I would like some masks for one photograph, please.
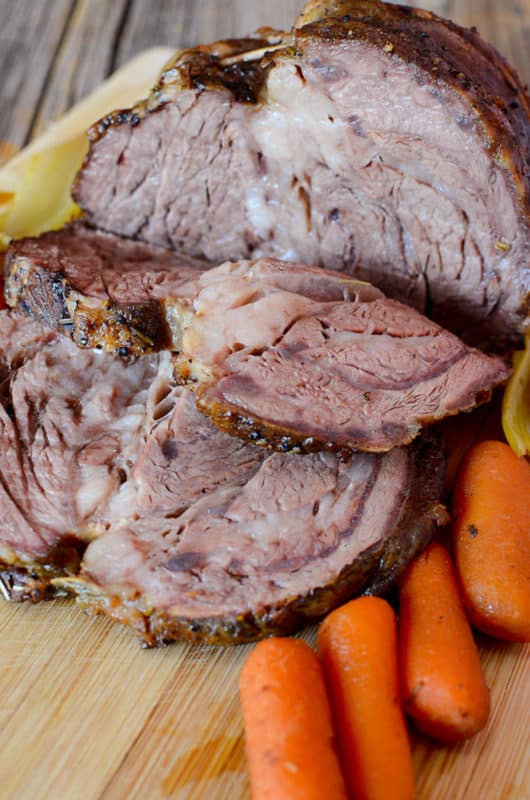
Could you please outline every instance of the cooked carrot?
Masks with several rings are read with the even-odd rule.
[[[393,610],[385,600],[373,597],[361,597],[332,612],[323,622],[318,633],[318,648],[321,656],[335,720],[343,769],[350,792],[358,800],[409,800],[415,796],[413,768],[406,726],[399,699],[396,632],[396,622]]]
[[[421,730],[438,739],[452,742],[466,739],[478,732],[486,723],[489,713],[490,700],[478,653],[460,595],[453,565],[448,551],[438,543],[432,543],[408,568],[401,580],[399,589],[400,609],[399,636],[401,687],[405,709]]]
[[[312,649],[301,640],[273,638],[260,642],[251,653],[243,668],[240,679],[240,693],[245,727],[247,759],[249,766],[253,800],[346,800],[346,792],[335,749],[331,713],[320,662]]]
[[[447,447],[447,461],[444,484],[444,497],[449,496],[453,488],[457,474],[461,464],[472,446],[479,442],[488,439],[495,439],[504,440],[501,422],[501,396],[497,393],[492,401],[477,408],[470,412],[451,417],[443,421],[439,426]]]
[[[523,458],[517,458],[508,445],[495,441],[486,441],[472,448],[459,471],[453,495],[453,535],[455,559],[464,602],[472,623],[480,630],[495,637],[512,641],[530,641],[530,464]]]

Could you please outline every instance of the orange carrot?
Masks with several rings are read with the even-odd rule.
[[[485,441],[472,448],[460,469],[453,494],[453,535],[456,566],[465,605],[472,623],[480,630],[495,637],[512,641],[530,641],[530,464],[523,458],[518,458],[507,445],[496,441]]]
[[[400,622],[399,627],[401,682],[405,709],[421,730],[438,739],[451,742],[463,740],[477,733],[486,723],[489,713],[490,700],[478,653],[460,596],[456,577],[449,553],[439,543],[434,543],[409,566],[400,583]]]
[[[447,446],[447,461],[444,484],[444,497],[448,496],[452,491],[458,471],[462,462],[472,446],[479,442],[488,439],[495,439],[504,440],[501,422],[501,398],[500,394],[493,397],[492,401],[477,408],[470,412],[447,418],[439,426]]]
[[[253,800],[346,800],[346,792],[335,749],[331,713],[320,662],[311,648],[300,640],[272,638],[259,642],[246,661],[240,677],[240,693],[245,727],[247,759],[249,766]]]
[[[361,597],[332,612],[323,622],[318,633],[318,647],[332,704],[344,774],[352,796],[359,800],[411,800],[415,794],[412,762],[405,721],[400,704],[397,659],[396,622],[393,610],[386,601],[375,597]]]

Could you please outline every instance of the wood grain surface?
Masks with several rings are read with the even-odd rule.
[[[250,797],[244,757],[241,717],[237,697],[237,678],[248,647],[228,649],[182,645],[156,651],[141,650],[131,632],[100,618],[88,618],[71,603],[59,601],[38,606],[10,605],[0,600],[0,800],[115,800],[173,798],[184,800],[246,800]],[[0,116],[0,164],[126,61],[146,47],[165,43],[177,47],[245,33],[262,24],[288,28],[303,3],[297,0],[31,0],[0,0],[0,94],[3,112]],[[418,736],[413,741],[419,800],[525,800],[530,797],[530,648],[505,645],[481,638],[481,655],[492,694],[493,713],[486,730],[462,747],[438,747]],[[420,4],[466,25],[474,25],[516,65],[526,80],[530,78],[530,0],[426,0]],[[313,643],[313,629],[303,635]]]

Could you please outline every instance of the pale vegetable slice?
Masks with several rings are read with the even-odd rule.
[[[58,228],[79,214],[78,208],[72,200],[70,194],[70,187],[86,153],[87,143],[85,136],[81,136],[34,154],[25,167],[19,187],[12,197],[0,219],[0,228],[3,232],[4,244],[8,243],[9,239],[38,234],[44,231]]]
[[[163,67],[174,51],[166,46],[146,50],[119,70],[87,97],[75,106],[28,146],[10,160],[0,171],[0,248],[5,247],[10,238],[35,235],[47,230],[60,227],[79,213],[70,196],[70,187],[87,151],[88,143],[85,131],[93,122],[116,108],[129,106],[145,95],[156,82]]]
[[[503,400],[502,422],[505,435],[511,447],[518,456],[530,455],[530,333],[526,338],[526,349],[513,355],[514,372],[506,388]]]

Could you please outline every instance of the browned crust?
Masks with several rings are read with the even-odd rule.
[[[88,135],[91,142],[96,142],[104,136],[109,127],[122,124],[137,125],[146,114],[169,101],[176,91],[188,89],[199,92],[209,89],[228,90],[237,102],[257,103],[259,95],[273,61],[266,55],[246,61],[243,54],[278,46],[288,34],[268,28],[261,28],[253,35],[236,39],[221,40],[208,45],[200,45],[176,53],[165,66],[158,82],[146,99],[141,100],[129,109],[118,109],[105,116],[89,128]],[[240,56],[242,59],[231,62],[231,58]]]
[[[4,270],[5,293],[7,305],[37,320],[47,327],[67,335],[81,348],[100,348],[124,356],[135,356],[170,347],[171,337],[165,315],[165,307],[162,301],[154,300],[133,304],[117,304],[104,300],[98,301],[73,292],[71,286],[61,272],[38,267],[32,260],[18,255],[16,244],[11,247],[6,256]]]
[[[334,581],[313,589],[306,596],[294,597],[285,602],[243,612],[234,617],[223,616],[192,619],[172,615],[171,609],[158,609],[151,613],[144,610],[141,595],[134,596],[127,600],[120,596],[106,593],[104,589],[83,576],[70,582],[71,590],[77,592],[79,604],[91,614],[102,614],[133,628],[147,647],[163,645],[175,640],[199,640],[210,644],[227,645],[249,642],[274,634],[290,634],[302,627],[317,621],[334,608],[360,593],[380,594],[386,592],[396,581],[408,564],[430,541],[437,527],[447,523],[447,513],[440,503],[445,467],[445,456],[437,440],[426,437],[409,449],[409,456],[413,463],[409,493],[392,536],[368,549],[351,564],[344,568]]]
[[[266,53],[260,58],[245,59],[245,54],[258,52],[269,47],[276,47],[281,44],[287,34],[270,29],[262,29],[253,36],[237,39],[219,41],[209,45],[200,45],[178,53],[165,66],[158,84],[152,94],[158,93],[158,100],[164,99],[165,92],[176,88],[200,91],[207,89],[229,89],[237,102],[256,103],[270,67],[273,62]]]
[[[68,313],[65,302],[65,283],[60,273],[56,272],[37,270],[32,262],[18,256],[12,246],[5,255],[4,264],[4,292],[7,305],[12,308],[17,308],[27,315],[36,319],[48,327],[59,328],[62,321],[68,317]]]
[[[81,299],[76,301],[75,310],[72,316],[72,339],[78,346],[92,348],[97,347],[122,356],[136,356],[163,349],[171,349],[172,339],[165,317],[165,306],[162,301],[152,300],[142,303],[122,305],[111,304],[94,308],[91,304],[86,306]]]
[[[55,579],[70,576],[78,573],[80,568],[82,554],[87,544],[72,536],[66,536],[44,556],[30,560],[17,558],[14,563],[6,563],[0,560],[0,595],[12,602],[30,601],[34,603],[53,598],[67,595],[66,591],[60,586],[53,583]]]
[[[12,602],[18,602],[29,601],[35,603],[61,596],[66,596],[64,591],[50,583],[59,574],[39,572],[31,568],[11,567],[0,563],[0,597]]]

